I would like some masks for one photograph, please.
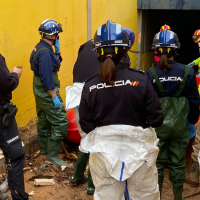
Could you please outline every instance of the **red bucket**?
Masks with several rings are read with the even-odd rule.
[[[66,136],[66,139],[71,142],[78,144],[80,144],[81,137],[79,131],[77,127],[76,121],[74,113],[74,109],[70,109],[70,110],[67,114],[68,119],[69,123],[68,126],[68,132]]]

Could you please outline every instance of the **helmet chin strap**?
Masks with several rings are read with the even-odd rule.
[[[42,35],[44,39],[48,40],[53,41],[53,44],[54,46],[57,39],[52,39],[45,36],[47,35]]]
[[[53,45],[55,45],[56,39],[52,39],[44,37],[44,39],[48,40],[53,41]]]

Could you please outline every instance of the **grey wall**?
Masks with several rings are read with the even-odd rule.
[[[137,4],[137,8],[140,9],[166,9],[183,10],[200,10],[200,0],[138,0]]]

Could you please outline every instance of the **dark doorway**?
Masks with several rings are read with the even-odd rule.
[[[198,0],[137,0],[137,8],[140,9],[157,9],[180,10],[196,10],[200,9],[200,1]]]
[[[154,35],[158,32],[159,32],[161,26],[165,24],[169,25],[174,32],[178,34],[179,39],[181,46],[180,50],[178,51],[179,55],[179,56],[176,57],[177,62],[179,62],[183,64],[187,64],[191,62],[199,57],[199,50],[198,45],[193,42],[192,37],[192,36],[197,29],[200,29],[200,21],[198,20],[200,15],[200,11],[193,10],[142,10],[142,36],[141,49],[141,53],[146,53],[150,51],[151,51],[151,46],[153,39]]]

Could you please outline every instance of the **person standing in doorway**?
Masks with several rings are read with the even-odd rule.
[[[195,31],[193,36],[192,37],[193,41],[198,44],[199,48],[199,54],[200,52],[200,29],[199,29]],[[200,56],[199,58],[195,60],[188,64],[190,67],[197,66],[198,66],[198,73],[197,77],[200,77]]]
[[[108,21],[96,30],[94,38],[94,49],[97,51],[98,57],[102,64],[100,69],[100,73],[95,76],[86,82],[83,88],[79,111],[81,129],[87,134],[81,141],[80,150],[86,153],[90,152],[89,164],[93,181],[95,187],[94,200],[108,200],[112,199],[119,200],[123,200],[125,184],[126,182],[126,188],[127,198],[141,200],[147,199],[160,200],[157,179],[157,172],[155,164],[158,152],[157,144],[158,140],[154,131],[150,126],[157,127],[161,125],[163,121],[163,113],[159,103],[157,97],[149,80],[145,73],[138,70],[127,67],[122,61],[127,52],[130,47],[130,41],[126,30],[119,24]]]
[[[61,145],[61,141],[66,135],[68,127],[68,121],[64,107],[63,102],[59,93],[60,86],[60,82],[58,78],[58,72],[60,69],[60,64],[62,60],[60,49],[59,37],[58,34],[62,32],[61,24],[57,23],[56,20],[48,19],[43,21],[39,28],[40,33],[42,38],[32,51],[30,58],[31,69],[34,73],[33,82],[33,90],[35,98],[37,115],[38,117],[37,127],[38,135],[38,140],[40,148],[40,155],[46,155],[46,162],[49,162],[59,166],[68,164],[59,158],[59,152]],[[55,45],[55,54],[52,47],[52,46]]]
[[[186,198],[182,197],[183,185],[185,181],[186,147],[188,146],[190,138],[190,133],[193,134],[193,128],[191,132],[190,130],[197,121],[199,116],[199,102],[200,102],[194,70],[188,66],[175,62],[174,58],[180,46],[177,34],[169,30],[165,30],[156,34],[153,41],[152,49],[155,49],[158,53],[160,59],[155,66],[147,70],[146,73],[150,80],[159,99],[165,118],[162,126],[155,129],[159,140],[159,149],[160,149],[157,161],[158,178],[160,193],[162,192],[162,187],[164,176],[163,168],[168,168],[170,173],[169,178],[173,185],[174,200],[183,200]]]
[[[171,27],[170,26],[165,24],[166,25],[161,26],[160,31],[161,32],[165,30],[171,30]],[[158,62],[160,58],[158,54],[156,53],[158,52],[155,52],[154,57],[154,65]]]
[[[21,136],[20,136],[15,118],[17,112],[17,108],[11,103],[12,95],[12,91],[16,89],[19,83],[19,79],[22,73],[22,69],[18,67],[14,67],[11,73],[9,71],[7,67],[5,62],[5,58],[0,54],[0,147],[3,152],[5,159],[6,168],[8,175],[8,185],[10,189],[13,200],[28,200],[29,195],[25,192],[23,171],[24,165],[24,158],[25,152],[22,146],[21,140]],[[0,194],[0,200],[9,200],[9,194]]]
[[[190,167],[190,170],[186,177],[186,181],[190,186],[197,187],[199,186],[200,171],[199,168],[200,167],[198,158],[200,155],[200,122],[199,124],[198,122],[197,127],[195,132],[196,134],[193,146],[192,145],[193,151],[191,157],[192,159]],[[199,51],[200,49],[200,29],[196,31],[192,37],[195,43],[197,43],[199,47]],[[190,67],[192,67],[196,65],[198,66],[198,72],[197,79],[199,79],[200,75],[200,57],[189,64]]]

